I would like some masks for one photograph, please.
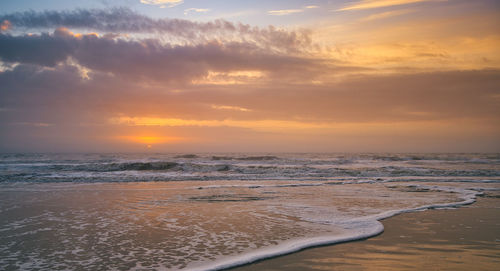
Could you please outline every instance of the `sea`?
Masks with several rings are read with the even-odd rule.
[[[369,238],[384,231],[382,220],[400,213],[453,208],[472,203],[483,193],[500,189],[500,154],[440,154],[326,153],[187,153],[95,154],[0,154],[0,270],[221,270],[313,247]]]

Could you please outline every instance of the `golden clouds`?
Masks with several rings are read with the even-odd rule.
[[[59,36],[72,37],[80,39],[86,36],[89,37],[99,37],[99,34],[94,32],[85,34],[71,32],[68,28],[64,27],[59,27],[54,31],[54,35]]]
[[[496,48],[500,48],[500,36],[492,36],[483,38],[461,37],[443,40],[412,41],[396,42],[385,42],[369,44],[357,44],[347,45],[341,50],[332,52],[331,57],[349,62],[353,65],[376,68],[379,72],[383,70],[394,72],[413,72],[420,69],[441,70],[463,70],[493,68],[500,68],[500,55]],[[403,67],[407,70],[392,70]]]
[[[151,126],[186,127],[192,126],[199,127],[227,127],[242,128],[267,131],[284,130],[295,130],[314,129],[328,128],[333,127],[328,124],[318,123],[314,123],[286,120],[235,120],[231,119],[219,120],[207,120],[185,119],[171,118],[149,117],[134,117],[122,116],[120,117],[116,117],[109,119],[109,123],[116,125],[139,126]]]
[[[268,151],[312,150],[323,151],[396,151],[402,148],[414,151],[435,151],[456,150],[456,143],[464,144],[459,150],[469,151],[482,144],[489,145],[500,132],[499,128],[488,121],[484,121],[468,118],[458,118],[445,120],[366,122],[325,123],[321,124],[303,121],[281,121],[277,120],[243,121],[230,120],[224,121],[217,121],[152,118],[135,118],[123,117],[113,125],[119,125],[121,129],[155,129],[159,135],[166,126],[180,125],[175,127],[171,127],[167,133],[181,133],[187,129],[198,131],[200,136],[196,138],[176,138],[152,136],[119,137],[126,142],[147,145],[187,146],[186,143],[195,148],[202,148],[208,144],[216,146],[231,146],[237,150],[244,150],[249,151],[258,146],[266,146]],[[416,115],[429,114],[426,112],[407,112]],[[480,142],[479,138],[483,138],[485,142]],[[248,141],[249,145],[241,144]],[[143,125],[157,125],[147,127]]]
[[[222,110],[232,110],[236,111],[249,112],[253,110],[247,108],[236,106],[218,105],[211,105],[212,110],[213,109]]]
[[[179,143],[177,142],[185,141],[186,139],[179,137],[173,137],[161,136],[155,135],[157,136],[147,135],[135,135],[133,136],[118,136],[115,138],[121,141],[129,142],[148,145],[148,147],[154,144]]]
[[[445,12],[446,6],[437,7],[434,13],[425,8],[404,9],[375,13],[369,15],[363,14],[354,18],[347,24],[336,24],[329,22],[318,28],[312,37],[317,42],[330,49],[324,51],[324,56],[353,66],[371,68],[370,73],[375,69],[379,72],[419,72],[423,69],[440,71],[447,70],[463,70],[493,68],[500,68],[500,55],[497,48],[500,48],[500,36],[498,32],[498,12],[492,11],[481,14],[471,12],[470,14],[451,14],[447,16],[439,16],[441,10]]]
[[[245,71],[239,71],[225,72],[209,71],[207,75],[204,78],[192,80],[191,84],[200,85],[235,85],[252,83],[256,83],[265,78],[266,77],[266,73],[262,71],[256,70],[249,70]]]
[[[356,3],[347,6],[338,10],[339,11],[357,10],[370,9],[378,8],[395,6],[411,4],[421,2],[435,1],[433,0],[363,0]]]
[[[152,18],[129,10],[54,12],[15,14],[0,18],[3,32],[11,24],[17,29],[56,29],[54,33],[0,33],[0,57],[8,66],[0,77],[2,108],[15,108],[17,113],[3,112],[9,122],[55,123],[31,133],[28,125],[3,125],[1,131],[11,130],[13,143],[20,134],[57,131],[57,135],[87,136],[87,145],[94,144],[92,135],[103,134],[117,144],[143,148],[148,145],[162,145],[169,150],[175,146],[199,147],[213,151],[227,145],[224,150],[231,151],[233,146],[247,146],[249,150],[265,150],[279,143],[284,151],[315,149],[321,151],[365,150],[373,144],[380,144],[381,151],[399,142],[401,151],[410,150],[415,142],[434,142],[436,147],[454,137],[459,147],[474,137],[481,138],[475,146],[487,141],[490,146],[498,146],[499,129],[489,124],[498,123],[499,105],[500,35],[498,31],[498,11],[464,9],[472,4],[466,1],[395,1],[352,1],[343,9],[357,12],[328,12],[339,4],[297,7],[304,13],[297,16],[266,18],[274,20],[310,20],[310,26],[298,23],[293,26],[308,28],[295,30],[270,26],[266,28],[218,20],[205,23],[165,18]],[[300,10],[274,10],[275,15],[294,14]],[[76,123],[91,123],[77,132]],[[143,1],[162,4],[182,1]],[[316,14],[329,14],[328,18],[315,18]],[[102,33],[78,34],[90,30]],[[418,2],[429,3],[409,6],[404,5]],[[33,22],[45,23],[41,27]],[[84,20],[92,14],[92,20]]]
[[[409,133],[426,133],[432,130],[434,134],[448,134],[451,132],[459,132],[464,133],[462,125],[479,127],[477,129],[492,129],[498,132],[498,128],[493,128],[486,122],[470,118],[460,118],[440,120],[387,121],[353,122],[327,122],[280,120],[235,120],[231,119],[221,120],[205,120],[166,118],[138,117],[129,117],[123,116],[109,119],[110,124],[125,127],[148,127],[152,128],[171,127],[196,127],[200,128],[221,127],[250,129],[255,131],[264,132],[273,132],[309,134],[354,135],[364,134],[369,135],[384,135],[392,132],[396,132],[404,134]],[[121,137],[120,138],[136,142],[151,144],[180,141],[186,138],[176,137],[148,136]],[[428,116],[432,114],[428,112],[406,111],[402,109],[401,114],[421,116]]]
[[[0,25],[0,31],[6,31],[10,29],[11,28],[11,24],[10,21],[6,20],[5,20],[1,22]]]
[[[389,18],[392,17],[399,16],[414,12],[416,10],[412,9],[404,9],[400,10],[388,11],[386,12],[378,13],[370,15],[361,19],[361,21],[371,21]]]

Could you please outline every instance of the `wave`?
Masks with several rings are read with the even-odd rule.
[[[49,170],[64,171],[91,171],[100,172],[123,171],[127,171],[132,170],[137,171],[154,170],[158,171],[165,170],[169,170],[174,168],[180,164],[173,162],[161,162],[135,162],[113,163],[98,163],[70,165],[66,164],[57,164],[48,166]]]
[[[241,174],[265,174],[291,176],[306,176],[326,177],[331,176],[370,177],[391,177],[416,176],[500,176],[500,170],[496,169],[452,169],[420,167],[391,166],[350,168],[336,167],[335,165],[323,167],[319,167],[312,165],[251,164],[225,163],[199,163],[183,162],[157,161],[155,162],[132,162],[114,163],[70,164],[65,164],[45,165],[49,170],[58,171],[79,171],[102,172],[127,171],[175,171],[192,173],[223,172]]]
[[[250,161],[267,161],[280,159],[276,156],[271,156],[267,155],[265,156],[251,156],[241,157],[221,156],[212,156],[211,159],[216,161],[219,160],[231,160]]]
[[[351,230],[353,232],[339,235],[324,236],[311,238],[287,241],[273,247],[261,249],[241,255],[235,256],[196,268],[190,268],[194,271],[213,271],[227,269],[252,263],[258,261],[297,252],[307,248],[348,242],[352,241],[366,239],[378,235],[384,231],[384,225],[379,221],[399,214],[426,210],[430,209],[458,207],[471,204],[476,201],[476,197],[483,193],[473,190],[452,188],[450,187],[434,187],[421,186],[420,189],[430,189],[459,193],[462,201],[458,202],[426,205],[411,208],[387,211],[382,213],[352,219],[342,222],[343,228]],[[334,221],[327,222],[333,225],[340,225]]]
[[[44,163],[0,168],[0,182],[14,182],[18,181],[41,182],[55,182],[68,181],[83,182],[87,181],[92,182],[100,181],[107,182],[154,181],[197,180],[277,180],[281,179],[302,180],[321,180],[351,178],[359,180],[364,179],[371,179],[377,181],[387,178],[429,178],[433,179],[441,177],[458,179],[467,178],[486,179],[490,178],[497,179],[500,175],[500,170],[496,168],[464,169],[443,169],[419,167],[403,167],[393,166],[377,167],[345,168],[336,166],[294,165],[265,164],[229,163],[209,163],[157,161],[153,162],[90,163],[86,164],[50,164]]]
[[[267,180],[271,179],[318,180],[346,178],[372,178],[447,177],[455,177],[500,178],[500,155],[496,154],[369,154],[342,154],[338,155],[320,154],[282,154],[278,156],[264,154],[260,155],[236,154],[221,155],[215,154],[77,154],[70,155],[56,154],[13,154],[15,155],[3,154],[0,158],[0,182],[28,181],[32,182],[63,181],[91,182],[100,181],[108,182],[133,181],[207,180]]]
[[[185,154],[183,155],[178,155],[173,157],[175,158],[179,158],[192,159],[199,158],[199,156],[194,154]]]
[[[375,160],[392,162],[408,162],[406,161],[412,162],[423,161],[421,162],[430,161],[448,162],[452,163],[455,162],[464,163],[481,164],[485,164],[497,162],[500,162],[500,154],[494,154],[496,153],[488,154],[446,154],[448,153],[441,154],[436,154],[369,154],[371,155],[363,154],[358,156],[358,158],[368,159]]]

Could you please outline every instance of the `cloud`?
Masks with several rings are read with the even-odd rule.
[[[311,129],[331,128],[331,125],[319,123],[304,122],[284,120],[234,120],[230,119],[222,120],[198,120],[186,119],[166,118],[136,117],[122,116],[108,119],[110,123],[116,125],[143,126],[158,126],[181,127],[191,126],[208,127],[230,127],[251,129],[271,131],[275,130],[290,129],[296,130]]]
[[[80,72],[85,71],[87,78],[90,71],[109,72],[115,75],[130,78],[153,80],[159,80],[165,82],[188,83],[195,79],[199,79],[207,76],[212,72],[221,72],[234,77],[248,76],[237,72],[256,71],[272,74],[285,78],[292,76],[299,78],[312,75],[306,71],[312,68],[318,70],[327,68],[320,61],[304,57],[274,53],[253,43],[209,41],[203,44],[191,45],[173,45],[153,39],[137,40],[127,40],[117,39],[91,34],[75,34],[64,28],[59,28],[52,34],[38,34],[15,36],[0,33],[0,61],[15,63],[35,64],[47,67],[53,67],[71,60],[79,68]]]
[[[273,81],[259,85],[223,86],[184,86],[181,92],[170,92],[171,84],[150,84],[146,81],[97,72],[88,80],[82,80],[76,67],[66,64],[60,64],[52,68],[46,68],[36,65],[20,64],[0,74],[0,108],[12,109],[0,113],[0,149],[14,150],[30,145],[46,150],[95,150],[104,146],[109,151],[130,150],[128,145],[111,147],[110,142],[96,138],[100,135],[113,136],[153,135],[184,138],[201,137],[203,142],[191,142],[194,147],[204,147],[208,150],[217,150],[213,142],[234,146],[248,141],[257,150],[265,150],[256,143],[269,142],[271,134],[276,136],[276,142],[295,150],[294,138],[303,138],[302,144],[322,150],[335,142],[341,150],[348,144],[370,146],[363,138],[373,138],[372,144],[400,144],[394,151],[405,150],[405,142],[434,142],[434,146],[443,146],[431,140],[435,137],[454,141],[457,146],[468,146],[470,151],[479,146],[498,146],[500,105],[500,70],[433,72],[413,74],[359,75],[323,85],[295,84]],[[25,125],[9,125],[13,123],[49,123],[55,126],[37,127]],[[240,107],[252,110],[213,109],[211,105]],[[363,152],[363,146],[351,149]],[[470,142],[474,138],[480,143]]]
[[[223,120],[229,118],[236,120],[294,120],[300,122],[371,122],[424,121],[469,118],[488,118],[494,120],[500,115],[500,91],[498,87],[500,80],[500,70],[434,72],[432,73],[375,75],[360,75],[348,77],[341,81],[315,86],[307,84],[287,84],[274,81],[260,85],[249,84],[238,86],[184,86],[182,92],[169,92],[170,84],[148,84],[141,80],[114,76],[106,73],[95,73],[89,81],[81,79],[78,69],[70,65],[59,65],[50,69],[28,64],[20,64],[11,70],[0,73],[0,108],[11,109],[2,113],[17,118],[33,112],[30,117],[47,117],[40,119],[16,119],[15,122],[32,122],[61,123],[57,120],[66,118],[79,119],[75,114],[85,115],[92,111],[100,121],[104,117],[116,117],[120,112],[128,116],[199,120]]]
[[[316,87],[306,86],[276,86],[266,85],[255,88],[255,86],[241,88],[237,93],[218,88],[182,93],[168,99],[179,99],[182,95],[184,107],[190,100],[194,103],[218,101],[224,101],[228,104],[238,104],[238,107],[253,109],[242,114],[228,112],[229,108],[211,111],[200,106],[190,109],[199,113],[198,118],[188,113],[174,116],[170,113],[157,112],[152,116],[139,112],[110,117],[110,121],[117,125],[146,126],[163,126],[180,127],[184,126],[227,127],[273,130],[273,127],[287,130],[328,129],[361,129],[365,126],[389,126],[393,123],[404,123],[408,129],[417,129],[419,123],[460,123],[461,121],[494,123],[500,113],[499,101],[500,90],[494,86],[500,83],[500,70],[483,70],[481,71],[460,71],[424,73],[405,75],[355,76],[344,81]],[[411,122],[416,126],[411,128]]]
[[[8,20],[13,27],[28,29],[52,29],[60,27],[118,33],[164,34],[161,38],[183,44],[195,44],[204,43],[208,40],[215,39],[225,41],[250,41],[272,50],[289,51],[298,51],[313,47],[311,36],[311,31],[307,30],[290,31],[270,26],[266,28],[254,27],[246,24],[234,23],[223,20],[218,20],[206,22],[194,22],[189,20],[175,19],[155,19],[135,12],[127,8],[114,8],[105,10],[95,9],[79,9],[71,11],[45,11],[41,12],[29,11],[0,15],[0,21]]]
[[[300,13],[304,11],[301,9],[286,9],[284,10],[274,10],[268,11],[268,14],[271,15],[279,16],[288,15],[296,13]]]
[[[51,123],[45,123],[41,122],[37,123],[29,122],[15,122],[17,123],[12,123],[12,125],[30,126],[35,127],[50,127],[55,125]]]
[[[201,13],[205,13],[210,11],[210,9],[202,8],[189,8],[184,10],[184,15],[186,15],[191,12]]]
[[[11,25],[11,23],[7,20],[3,20],[0,24],[0,32],[6,31],[10,29]]]
[[[157,5],[161,7],[162,8],[168,7],[169,8],[182,4],[183,4],[184,0],[141,0],[139,1],[143,4],[152,5]]]
[[[236,106],[218,105],[211,105],[212,110],[213,109],[220,110],[231,110],[245,112],[249,112],[253,110],[247,108]]]
[[[319,6],[313,5],[308,5],[310,6],[305,6],[301,9],[291,9],[275,10],[267,11],[268,15],[281,16],[299,13],[301,13],[308,9],[314,9],[319,8]]]
[[[406,42],[390,27],[383,30],[395,33],[398,42],[389,47],[365,46],[345,53],[345,62],[337,62],[338,56],[317,54],[310,31],[291,31],[272,27],[258,27],[219,20],[206,22],[172,19],[156,19],[136,13],[128,9],[90,10],[27,12],[0,15],[0,22],[8,20],[14,29],[0,34],[0,150],[61,150],[104,151],[130,150],[127,145],[111,145],[109,137],[130,136],[177,138],[203,138],[204,143],[189,141],[191,148],[203,147],[207,150],[234,150],[230,146],[245,146],[251,151],[269,151],[262,144],[272,147],[277,143],[290,152],[296,148],[339,151],[348,143],[355,147],[350,150],[367,151],[357,144],[364,141],[365,146],[411,146],[437,138],[434,145],[439,147],[442,142],[455,142],[457,146],[483,146],[482,150],[491,150],[490,146],[498,146],[500,106],[500,71],[496,69],[482,69],[484,65],[460,71],[456,59],[442,72],[443,66],[433,65],[439,61],[449,61],[456,54],[449,50],[456,46],[467,52],[491,58],[491,67],[497,67],[493,52],[499,38],[481,40],[469,38],[461,43],[451,39],[445,44],[434,44],[425,40],[415,43]],[[406,56],[429,66],[401,66],[413,62],[391,61]],[[384,12],[372,15],[370,21],[397,14]],[[435,30],[436,22],[430,21],[421,31]],[[402,29],[420,29],[421,22]],[[368,66],[375,69],[355,67],[353,63]],[[343,37],[335,33],[329,33],[327,37]],[[379,33],[368,27],[367,33]],[[365,33],[355,28],[352,33]],[[431,57],[437,62],[423,61]],[[469,143],[473,137],[478,143]],[[369,26],[360,22],[358,27]],[[374,53],[381,58],[369,57]],[[395,151],[408,150],[394,147]],[[107,142],[100,135],[108,136]]]
[[[75,43],[73,39],[69,37],[65,37],[61,32],[56,32],[52,35],[47,34],[35,35],[12,36],[4,34],[0,34],[0,59],[5,62],[16,62],[32,64],[37,64],[51,67],[62,61],[66,60],[69,55],[75,50]]]
[[[327,70],[323,60],[307,57],[307,50],[313,46],[309,30],[289,31],[273,27],[261,28],[219,20],[203,23],[174,19],[153,19],[124,8],[106,10],[94,10],[54,11],[36,12],[32,11],[2,15],[0,20],[8,20],[18,31],[23,29],[57,28],[53,33],[27,34],[14,35],[0,32],[0,60],[10,65],[16,63],[33,64],[50,67],[66,63],[78,68],[82,78],[89,79],[92,73],[101,72],[129,78],[181,83],[195,82],[199,84],[215,78],[221,82],[248,80],[248,74],[237,74],[241,72],[254,71],[263,77],[276,75],[281,78],[295,80],[313,75],[312,70]],[[95,33],[81,34],[71,32],[69,29],[80,29],[118,33],[100,35]],[[156,33],[169,34],[160,36],[152,35],[141,39],[128,37],[126,33]]]
[[[401,10],[389,11],[386,12],[378,13],[370,15],[361,19],[361,21],[370,21],[383,19],[393,17],[402,15],[414,12],[416,10],[410,9],[405,9]]]
[[[350,5],[348,5],[342,8],[337,10],[338,11],[360,10],[366,9],[370,9],[387,7],[403,5],[411,4],[416,3],[423,2],[436,1],[434,0],[362,0]]]

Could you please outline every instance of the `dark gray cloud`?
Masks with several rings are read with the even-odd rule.
[[[174,83],[184,83],[207,76],[209,71],[222,72],[258,70],[266,73],[269,78],[285,80],[314,80],[318,75],[336,72],[339,68],[332,65],[331,60],[313,59],[306,54],[307,48],[313,46],[308,31],[290,31],[278,29],[272,26],[262,28],[220,20],[204,23],[178,19],[154,19],[137,13],[127,8],[101,10],[46,11],[42,12],[29,11],[0,15],[0,21],[8,22],[17,31],[0,33],[0,60],[5,63],[14,63],[35,64],[47,67],[53,67],[67,61],[72,61],[94,72],[109,72],[128,79],[137,79],[153,80]],[[68,30],[93,30],[115,33],[102,35],[75,35]],[[28,31],[37,30],[44,30],[56,28],[53,33],[43,33],[14,35],[8,33],[18,33],[19,29]],[[125,37],[125,33],[161,33],[158,35]]]
[[[4,62],[15,62],[41,65],[51,67],[70,59],[92,70],[111,73],[128,77],[167,81],[185,82],[205,76],[210,71],[225,72],[243,70],[258,70],[276,73],[291,73],[299,71],[302,76],[308,75],[307,71],[312,69],[319,70],[322,65],[321,61],[296,56],[270,52],[252,43],[238,42],[231,42],[223,43],[215,41],[193,45],[178,45],[166,44],[155,39],[133,40],[114,39],[107,36],[85,35],[75,35],[65,28],[58,28],[52,35],[47,33],[15,36],[8,34],[0,34],[0,59]]]
[[[266,28],[254,27],[246,24],[229,22],[221,19],[208,22],[194,22],[189,20],[164,18],[156,19],[137,13],[127,8],[112,8],[107,10],[93,9],[80,9],[69,11],[45,11],[41,12],[29,11],[0,15],[0,21],[9,21],[13,28],[34,29],[51,29],[62,27],[73,29],[84,29],[104,32],[125,33],[155,33],[168,34],[171,38],[178,39],[191,43],[205,42],[214,38],[219,39],[253,42],[268,49],[292,51],[298,51],[313,46],[309,30],[290,31],[270,26]]]
[[[15,62],[37,64],[45,66],[54,66],[58,63],[65,60],[75,49],[75,45],[72,41],[59,36],[46,34],[36,35],[10,36],[12,35],[0,34],[0,60],[7,62]]]

